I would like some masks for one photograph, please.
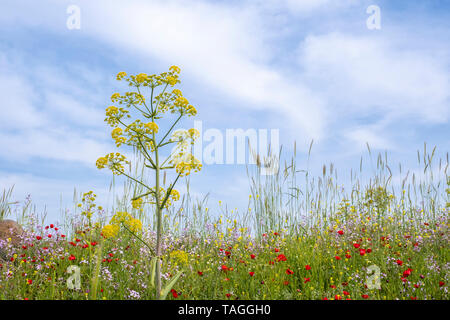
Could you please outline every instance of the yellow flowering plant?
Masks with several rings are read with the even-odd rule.
[[[180,194],[174,187],[179,178],[201,170],[202,165],[193,155],[190,148],[199,136],[199,132],[195,129],[183,130],[173,130],[183,117],[195,116],[197,111],[179,89],[173,87],[180,82],[179,78],[180,68],[176,66],[171,66],[168,72],[150,75],[143,73],[135,75],[129,75],[125,72],[118,72],[116,79],[120,81],[124,81],[134,90],[123,93],[114,93],[111,97],[111,101],[115,104],[106,108],[106,116],[105,121],[112,127],[111,136],[117,147],[129,146],[136,150],[143,156],[145,168],[154,170],[155,174],[154,186],[148,186],[141,178],[132,176],[125,172],[125,165],[130,164],[126,157],[119,153],[111,153],[99,158],[96,163],[99,169],[108,168],[116,175],[122,175],[128,178],[144,187],[144,193],[133,197],[131,205],[135,209],[141,209],[145,202],[155,206],[157,227],[155,279],[156,299],[164,298],[167,287],[161,291],[161,267],[162,245],[162,211],[180,198]],[[142,228],[142,223],[123,213],[116,213],[110,224],[104,228],[103,233],[106,237],[115,237],[120,230],[115,226],[122,225],[133,234]],[[176,178],[166,189],[161,186],[161,174],[167,170],[175,170]],[[162,133],[158,124],[164,117],[169,118],[168,130]],[[169,156],[165,159],[161,159],[161,149],[171,145],[173,149]],[[144,90],[149,93],[149,99],[144,96]],[[133,113],[140,116],[133,119]]]

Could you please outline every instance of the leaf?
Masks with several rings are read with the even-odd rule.
[[[176,282],[182,274],[182,271],[179,271],[169,282],[166,286],[161,292],[161,299],[164,300],[166,299],[167,295],[175,284]]]
[[[151,287],[155,287],[155,281],[156,267],[157,257],[153,257],[151,260],[151,269],[150,284],[153,286]]]

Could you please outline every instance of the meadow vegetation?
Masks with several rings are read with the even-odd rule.
[[[119,73],[116,79],[126,82],[134,91],[113,94],[111,101],[116,104],[106,109],[106,121],[112,128],[111,135],[118,147],[128,147],[136,155],[133,162],[116,151],[97,159],[98,169],[107,168],[125,181],[123,191],[108,208],[98,204],[95,192],[87,191],[81,195],[74,194],[75,208],[63,212],[60,222],[45,222],[28,199],[18,204],[11,201],[11,190],[5,190],[0,200],[0,219],[15,216],[27,231],[18,247],[6,239],[0,243],[4,258],[0,263],[0,299],[331,299],[448,299],[450,180],[448,173],[448,158],[435,161],[435,150],[418,152],[418,161],[422,171],[412,173],[399,167],[398,174],[393,174],[386,155],[378,155],[369,178],[361,163],[359,170],[350,172],[350,181],[345,187],[340,184],[334,165],[324,166],[320,175],[313,176],[308,167],[299,169],[296,164],[297,152],[273,175],[261,176],[264,156],[247,169],[249,183],[248,208],[242,211],[232,210],[220,203],[214,210],[209,209],[207,199],[192,199],[189,193],[189,173],[201,171],[201,164],[192,156],[191,147],[199,133],[194,130],[175,130],[183,117],[195,116],[197,111],[175,86],[178,82],[179,68],[172,66],[168,72],[157,75]],[[187,183],[187,193],[181,194],[175,188],[177,183]],[[151,98],[146,98],[141,90],[147,90]],[[78,266],[79,273],[69,266]],[[163,151],[165,147],[172,147],[171,151]]]

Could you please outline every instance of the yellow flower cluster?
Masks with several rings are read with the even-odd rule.
[[[119,120],[121,119],[125,116],[130,119],[129,111],[123,108],[118,108],[114,106],[109,106],[106,110],[106,115],[105,122],[107,122],[110,126],[114,127],[118,125],[119,124]]]
[[[189,260],[189,256],[186,252],[179,250],[175,250],[170,253],[170,257],[174,259],[175,261],[176,262],[182,265],[187,265]]]
[[[188,176],[191,172],[191,170],[195,172],[201,171],[202,165],[199,160],[198,160],[190,153],[185,153],[181,152],[176,154],[175,154],[170,161],[170,163],[174,165],[177,173],[181,176]]]
[[[121,175],[124,170],[124,165],[129,163],[124,156],[119,153],[110,153],[103,157],[101,157],[96,161],[96,165],[98,169],[102,169],[106,167],[108,167],[113,173],[114,174]]]
[[[132,207],[135,209],[141,209],[141,208],[143,204],[143,199],[141,198],[139,198],[135,200],[132,200]]]
[[[186,98],[182,96],[182,92],[178,89],[175,89],[170,93],[163,92],[155,97],[155,104],[158,104],[162,113],[169,111],[172,113],[177,113],[183,115],[194,116],[197,114],[197,110],[193,106],[189,104],[189,102]]]
[[[97,205],[94,203],[96,198],[96,194],[94,194],[92,190],[88,192],[83,194],[82,199],[82,203],[78,204],[78,208],[83,208],[83,211],[81,213],[82,216],[86,216],[90,221]],[[100,210],[102,209],[99,205],[98,209]]]
[[[142,148],[141,143],[147,148],[153,151],[154,149],[154,145],[153,141],[149,136],[153,134],[158,132],[158,125],[154,122],[144,123],[138,119],[137,120],[128,125],[125,129],[125,132],[128,136],[128,141],[126,142],[128,145],[135,146],[140,149]]]
[[[137,75],[130,75],[128,78],[126,72],[118,72],[116,79],[120,81],[120,80],[124,79],[128,82],[130,86],[137,86],[135,87],[144,86],[148,86],[154,88],[158,86],[166,84],[172,86],[180,82],[178,79],[178,75],[180,72],[180,68],[176,66],[172,66],[169,68],[169,72],[165,72],[158,75],[152,74],[154,75],[149,75],[145,73],[141,73]]]
[[[117,212],[111,219],[109,224],[102,229],[102,233],[105,238],[113,238],[117,236],[120,230],[120,225],[124,225],[133,232],[137,232],[142,230],[142,222],[138,219],[133,218],[129,213],[125,212]]]
[[[174,131],[171,137],[171,141],[177,143],[177,151],[182,152],[184,152],[188,150],[190,145],[193,145],[196,139],[199,138],[200,134],[198,130],[194,128],[192,128],[187,130],[181,129]]]
[[[111,133],[112,138],[114,139],[117,147],[119,147],[124,143],[126,142],[126,138],[122,136],[123,131],[121,128],[117,127],[118,128],[113,129]]]
[[[118,234],[120,229],[118,225],[107,225],[103,227],[102,231],[102,235],[106,238],[115,238]]]

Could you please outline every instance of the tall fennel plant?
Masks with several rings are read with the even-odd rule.
[[[134,208],[141,208],[146,202],[155,206],[156,218],[156,260],[155,273],[151,277],[155,279],[156,299],[165,298],[165,293],[161,294],[161,266],[163,223],[162,218],[163,210],[168,208],[172,202],[179,200],[180,194],[174,187],[179,178],[201,170],[202,164],[192,155],[192,146],[199,133],[196,129],[182,130],[175,130],[176,126],[183,117],[191,117],[197,114],[196,110],[183,95],[181,91],[173,87],[180,83],[179,76],[180,68],[176,66],[171,66],[168,72],[150,75],[143,73],[128,76],[125,72],[118,72],[117,81],[126,81],[132,90],[123,94],[115,93],[111,96],[111,101],[117,105],[107,107],[105,120],[112,128],[111,135],[117,147],[124,145],[130,146],[143,156],[145,169],[154,170],[155,176],[154,185],[150,186],[142,180],[142,176],[132,176],[125,171],[124,166],[130,163],[125,156],[117,152],[108,154],[98,159],[96,164],[99,169],[108,168],[116,175],[122,175],[142,186],[145,192],[132,198],[132,204]],[[170,183],[167,189],[162,186],[161,175],[167,170],[173,170],[177,173],[174,181]],[[163,118],[167,118],[168,128],[164,133],[160,132],[157,122],[161,123]],[[172,146],[168,157],[162,159],[161,149]],[[105,233],[118,232],[112,225]],[[148,101],[144,95],[144,89],[151,96]],[[137,237],[138,235],[124,224],[127,230]]]

